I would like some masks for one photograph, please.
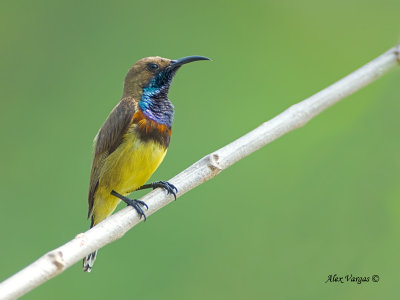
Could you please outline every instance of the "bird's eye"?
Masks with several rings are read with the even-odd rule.
[[[158,65],[154,63],[148,63],[147,65],[147,69],[150,71],[154,71],[158,69],[159,69],[159,65]]]

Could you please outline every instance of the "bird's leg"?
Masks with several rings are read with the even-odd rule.
[[[131,206],[136,210],[140,217],[141,219],[142,215],[144,217],[144,221],[146,221],[146,216],[143,211],[141,205],[146,208],[147,211],[148,207],[146,203],[142,201],[134,199],[130,199],[118,193],[113,190],[111,193],[114,196],[120,199],[126,203],[127,205]]]
[[[178,193],[178,189],[172,184],[167,181],[157,181],[159,182],[155,182],[148,184],[146,184],[138,188],[137,190],[141,190],[150,188],[155,189],[159,187],[164,189],[166,190],[168,194],[172,193],[176,201],[176,193]]]

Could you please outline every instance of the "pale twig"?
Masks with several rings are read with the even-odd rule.
[[[180,196],[215,176],[220,172],[245,157],[283,135],[306,124],[311,119],[321,112],[342,99],[374,81],[394,67],[400,64],[400,46],[393,48],[349,75],[307,99],[290,107],[282,113],[243,136],[220,149],[204,157],[169,181],[178,188]],[[130,207],[126,207],[108,218],[87,232],[79,234],[72,240],[58,248],[49,252],[30,265],[9,278],[0,284],[0,299],[14,299],[25,294],[74,264],[90,253],[120,238],[129,230],[141,221],[135,210]],[[149,209],[145,214],[149,216],[164,206],[173,201],[174,197],[166,194],[163,190],[157,189],[144,196],[141,200],[147,202]]]

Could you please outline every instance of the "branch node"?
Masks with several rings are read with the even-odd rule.
[[[79,239],[80,241],[80,243],[79,243],[81,247],[84,246],[86,241],[85,242],[85,237],[86,237],[85,233],[80,233],[76,235],[75,238],[75,239]]]
[[[49,253],[48,252],[48,256],[51,262],[56,266],[59,271],[63,270],[65,267],[65,262],[64,260],[62,251],[53,251]]]
[[[288,109],[292,115],[292,118],[296,120],[297,121],[294,126],[296,127],[294,128],[299,128],[305,125],[312,117],[312,115],[303,107],[298,104],[294,104]]]
[[[221,166],[219,161],[220,157],[218,154],[219,153],[213,153],[209,155],[209,161],[208,166],[212,172],[217,174],[222,171],[223,168]]]

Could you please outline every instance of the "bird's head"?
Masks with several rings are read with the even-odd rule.
[[[177,70],[184,64],[200,60],[209,60],[208,58],[200,56],[188,56],[175,60],[159,57],[147,57],[140,60],[135,63],[128,72],[125,78],[123,96],[124,97],[132,96],[139,101],[143,96],[148,97],[162,98],[167,96],[171,82]]]

